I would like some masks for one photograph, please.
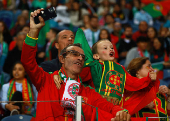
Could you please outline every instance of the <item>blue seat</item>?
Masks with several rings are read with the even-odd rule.
[[[13,21],[13,18],[14,16],[12,11],[1,10],[0,13],[0,20],[4,21],[6,24],[8,28],[9,29]]]
[[[30,121],[32,117],[33,116],[25,115],[12,115],[14,116],[9,116],[2,119],[1,121]]]

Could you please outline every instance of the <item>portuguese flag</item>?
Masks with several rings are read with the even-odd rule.
[[[143,10],[147,12],[154,18],[161,16],[163,16],[167,15],[167,14],[170,9],[169,4],[170,6],[170,1],[168,0],[158,0],[161,2],[159,2],[156,0],[149,0],[146,2],[142,2],[146,4],[149,3],[151,3],[142,8]],[[145,1],[147,0],[142,0]]]

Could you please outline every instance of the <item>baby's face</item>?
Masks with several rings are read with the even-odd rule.
[[[97,48],[99,59],[99,61],[108,61],[106,60],[113,61],[114,60],[115,50],[114,52],[113,46],[111,42],[107,40],[103,40],[105,41],[102,41],[97,44]]]

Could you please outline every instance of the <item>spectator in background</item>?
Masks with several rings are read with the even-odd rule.
[[[22,10],[22,11],[21,15],[25,17],[26,18],[26,22],[28,25],[29,21],[29,11],[27,10]]]
[[[152,26],[153,24],[153,20],[151,16],[151,15],[148,14],[148,13],[141,9],[141,10],[135,13],[134,18],[134,24],[139,25],[141,21],[146,21],[149,26]]]
[[[9,51],[9,52],[6,59],[3,69],[3,71],[7,73],[8,74],[10,74],[11,69],[12,71],[12,66],[13,66],[15,62],[20,61],[21,57],[21,53],[24,39],[25,39],[26,35],[26,33],[20,32],[17,34],[16,45],[16,46],[13,50]]]
[[[169,29],[165,27],[161,27],[159,31],[159,36],[164,38],[164,47],[166,50],[167,55],[170,56],[170,33]]]
[[[83,25],[85,29],[83,30],[88,29],[90,28],[90,16],[87,14],[83,16]]]
[[[124,64],[125,68],[126,68],[132,59],[139,57],[150,57],[150,54],[147,50],[148,41],[147,37],[139,36],[141,37],[138,37],[136,42],[137,46],[138,47],[134,47],[129,50],[126,57],[125,66]]]
[[[140,11],[141,5],[140,6],[141,2],[140,0],[133,0],[133,2],[132,6],[133,6],[132,10],[133,18],[135,14],[139,11]]]
[[[151,52],[151,56],[150,57],[151,63],[160,62],[164,61],[165,62],[169,61],[169,58],[165,50],[164,45],[164,38],[158,37],[159,38],[155,38],[153,42],[153,51]]]
[[[57,17],[54,18],[54,21],[58,23],[57,24],[56,26],[51,26],[54,27],[58,27],[56,28],[60,30],[67,29],[68,29],[71,22],[70,17],[70,15],[68,11],[72,10],[71,9],[71,4],[70,3],[66,3],[66,5],[59,5],[56,7]]]
[[[71,24],[76,27],[79,27],[83,25],[83,16],[89,14],[89,13],[86,9],[82,8],[81,7],[79,2],[78,1],[74,1],[72,4],[73,6],[72,11],[71,9],[70,14]]]
[[[45,45],[43,49],[37,52],[37,63],[39,64],[45,60],[47,61],[48,59],[48,61],[53,59],[57,59],[56,58],[58,55],[58,51],[55,47],[56,37],[59,31],[57,29],[53,28],[51,28],[49,32],[47,32],[46,38],[47,40]]]
[[[10,71],[12,72],[12,76],[10,81],[9,82],[9,83],[3,85],[1,94],[2,98],[2,101],[35,101],[37,98],[37,92],[34,86],[32,85],[27,81],[26,74],[25,70],[21,62],[16,62],[13,67]],[[14,111],[16,116],[16,113],[21,114],[26,114],[30,115],[34,113],[35,113],[36,107],[34,103],[32,102],[28,102],[26,103],[1,103],[2,107],[5,111],[5,116],[13,115]]]
[[[134,33],[132,37],[133,40],[136,41],[138,37],[142,36],[147,37],[147,33],[148,25],[146,21],[141,21],[139,25],[139,30]]]
[[[8,44],[4,41],[3,32],[2,34],[3,27],[1,23],[0,26],[0,76],[2,74],[3,68],[5,61],[6,58],[8,53]],[[0,81],[1,80],[0,83],[1,86],[2,81],[1,83],[2,80],[1,79],[0,77]]]
[[[92,1],[94,0],[84,0],[82,6],[83,9],[84,7],[87,11],[88,9],[88,11],[91,15],[96,14],[97,8],[96,4],[94,4],[96,3]]]
[[[14,36],[12,37],[16,36],[19,31],[21,31],[22,28],[24,28],[22,27],[26,25],[26,18],[24,16],[20,15],[19,17],[18,15],[17,22],[16,21],[15,25],[10,31],[11,36]]]
[[[114,23],[114,18],[112,14],[107,14],[105,17],[105,26],[103,28],[107,29],[109,32],[110,33],[114,32],[113,31]]]
[[[128,19],[129,20],[130,11],[130,7],[126,0],[119,0],[118,3],[119,4],[120,4],[121,9],[125,16],[126,15]]]
[[[132,27],[127,25],[126,27],[125,25],[124,32],[125,38],[121,39],[120,42],[119,49],[118,50],[119,56],[119,60],[118,60],[121,65],[124,65],[128,51],[132,48],[136,46],[136,43],[132,40],[132,36],[133,32],[132,31]]]
[[[98,23],[98,17],[96,16],[91,16],[90,19],[90,28],[85,30],[84,31],[86,38],[90,47],[92,47],[93,44],[98,41],[98,39],[100,31]]]
[[[108,30],[106,29],[101,29],[100,32],[99,36],[99,40],[106,39],[110,41],[111,41],[110,34]],[[117,61],[119,57],[117,49],[114,43],[111,44],[113,44],[113,48],[115,52],[114,58],[115,56],[114,61],[118,62]]]
[[[119,4],[115,4],[114,6],[114,10],[113,13],[112,13],[114,18],[116,22],[120,22],[122,24],[126,24],[128,21],[128,16],[124,14],[122,10],[121,9],[120,5]]]
[[[32,3],[32,7],[33,11],[39,8],[43,8],[46,9],[47,5],[47,4],[46,0],[33,0]]]
[[[6,25],[3,21],[0,20],[0,33],[2,33],[3,38],[4,42],[5,42],[9,45],[12,40],[12,38],[8,29]]]
[[[147,49],[150,53],[152,51],[153,47],[153,41],[156,37],[157,35],[158,37],[157,30],[153,27],[149,27],[147,32],[148,40],[148,45]]]
[[[112,5],[110,4],[109,0],[105,0],[101,2],[99,8],[98,6],[97,15],[100,16],[106,16],[108,14],[112,14],[114,9]]]
[[[28,2],[28,0],[19,0],[19,4],[18,4],[17,8],[21,10],[30,10]],[[35,1],[36,0],[34,0],[34,1]]]
[[[17,37],[13,37],[13,42],[12,40],[9,46],[9,51],[13,50],[14,49],[16,45],[16,41]],[[24,28],[21,29],[21,33],[22,32],[27,34],[28,33],[30,28],[28,27],[30,26],[26,25],[22,27]]]
[[[116,45],[119,41],[121,39],[122,33],[122,27],[120,22],[115,22],[113,28],[114,32],[113,30],[113,33],[111,33],[111,42],[115,44]]]

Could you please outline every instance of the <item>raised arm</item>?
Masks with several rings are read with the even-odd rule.
[[[44,72],[42,68],[39,67],[37,63],[35,58],[37,49],[36,43],[37,43],[39,32],[41,29],[45,24],[45,23],[42,17],[39,16],[40,23],[39,24],[35,24],[34,21],[34,17],[37,16],[38,12],[39,14],[41,10],[43,10],[44,9],[39,9],[31,13],[30,18],[30,30],[27,36],[23,45],[21,57],[21,61],[24,67],[32,82],[37,89],[38,92],[42,86],[43,87],[44,83],[45,85],[46,75],[47,77],[48,73]]]
[[[156,81],[156,73],[154,72],[149,72],[147,77],[142,78],[140,79],[136,77],[131,76],[125,69],[124,67],[123,67],[125,71],[126,75],[126,79],[125,88],[126,89],[130,91],[136,91],[142,89],[146,87],[150,84],[151,81]]]

